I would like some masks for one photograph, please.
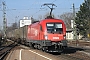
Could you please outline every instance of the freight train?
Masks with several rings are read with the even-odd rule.
[[[4,34],[0,33],[0,47],[4,42],[3,35]]]
[[[65,48],[67,47],[66,32],[66,27],[63,21],[59,19],[49,18],[42,20],[31,24],[27,26],[22,27],[9,32],[8,33],[8,38],[13,38],[17,41],[24,44],[29,45],[31,47],[35,48],[36,49],[40,49],[44,51],[53,52],[60,52]]]
[[[0,32],[0,47],[2,42],[2,36]]]

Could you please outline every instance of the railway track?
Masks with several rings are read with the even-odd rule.
[[[63,54],[60,56],[57,57],[62,57],[63,59],[64,60],[90,60],[90,56],[87,55],[83,53],[78,51],[78,52],[70,54]]]
[[[76,47],[76,45],[79,46],[90,46],[90,41],[78,40],[76,41],[70,41],[69,40],[68,45],[73,45],[71,46],[75,45]]]
[[[81,47],[84,46],[90,45],[89,44],[90,42],[82,42],[81,41],[82,46],[77,46],[72,47],[72,45],[70,48],[70,46],[61,53],[61,55],[59,52],[59,55],[57,54],[54,55],[54,57],[59,58],[56,60],[61,60],[59,59],[65,60],[90,60],[90,55],[89,57],[90,53],[90,48],[85,47]],[[88,45],[86,45],[86,44],[87,44]],[[87,53],[88,53],[88,54],[87,55]]]
[[[68,55],[62,54],[64,55],[59,56],[63,58],[63,60],[81,60],[83,59],[73,56]]]
[[[62,59],[62,60],[90,60],[90,56],[88,54],[90,54],[89,52],[86,52],[87,51],[81,48],[74,48],[74,47],[70,47],[63,51],[62,54],[54,54],[54,56],[57,58],[57,60]],[[90,51],[88,50],[88,51]],[[87,53],[88,53],[88,54]]]
[[[90,58],[89,56],[86,56],[88,55],[80,51],[85,51],[83,52],[88,51],[90,51],[88,49],[76,47],[70,47],[68,48],[61,53],[63,54],[59,54],[51,55],[50,53],[51,57],[55,57],[56,59],[57,60],[61,60],[59,59],[64,60],[89,60]],[[15,44],[10,44],[12,45],[4,46],[1,48],[0,49],[0,60],[3,60],[3,57],[7,56],[5,55],[9,53],[11,49],[15,47]],[[19,48],[21,47],[17,48],[17,49],[21,49]],[[46,55],[49,56],[49,55],[50,54]],[[25,45],[24,44],[24,46],[25,46]],[[26,49],[26,48],[25,47],[25,49]],[[1,52],[2,52],[2,53],[1,54]],[[1,55],[2,55],[2,56],[1,57]]]
[[[90,55],[89,57],[86,53],[85,55],[86,50],[85,50],[81,48],[72,47],[68,47],[68,48],[64,50],[61,54],[59,53],[46,53],[39,50],[34,49],[36,50],[33,51],[37,51],[35,52],[40,53],[48,57],[52,58],[52,60],[89,60],[90,59]],[[24,47],[23,46],[23,48],[24,48]],[[26,49],[26,48],[25,47],[25,49]],[[89,50],[88,49],[88,51],[89,51]],[[87,52],[87,53],[88,53],[89,52]]]
[[[15,46],[18,45],[13,43],[5,46],[1,46],[0,49],[0,60],[3,60],[7,54],[11,51],[11,49],[15,47]]]

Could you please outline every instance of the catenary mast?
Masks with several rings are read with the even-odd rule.
[[[7,37],[6,30],[7,26],[6,15],[6,11],[5,13],[6,9],[6,5],[5,2],[6,1],[2,2],[3,6],[3,31],[5,39]]]

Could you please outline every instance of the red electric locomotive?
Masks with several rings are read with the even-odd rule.
[[[28,44],[34,48],[41,49],[45,51],[53,52],[57,52],[62,51],[63,48],[67,47],[66,33],[66,29],[65,25],[63,21],[59,19],[55,19],[51,18],[53,19],[45,19],[38,22],[32,24],[28,26],[27,40]]]

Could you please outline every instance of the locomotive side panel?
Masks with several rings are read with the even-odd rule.
[[[40,25],[37,23],[33,24],[28,27],[28,32],[27,36],[28,40],[40,40]]]

